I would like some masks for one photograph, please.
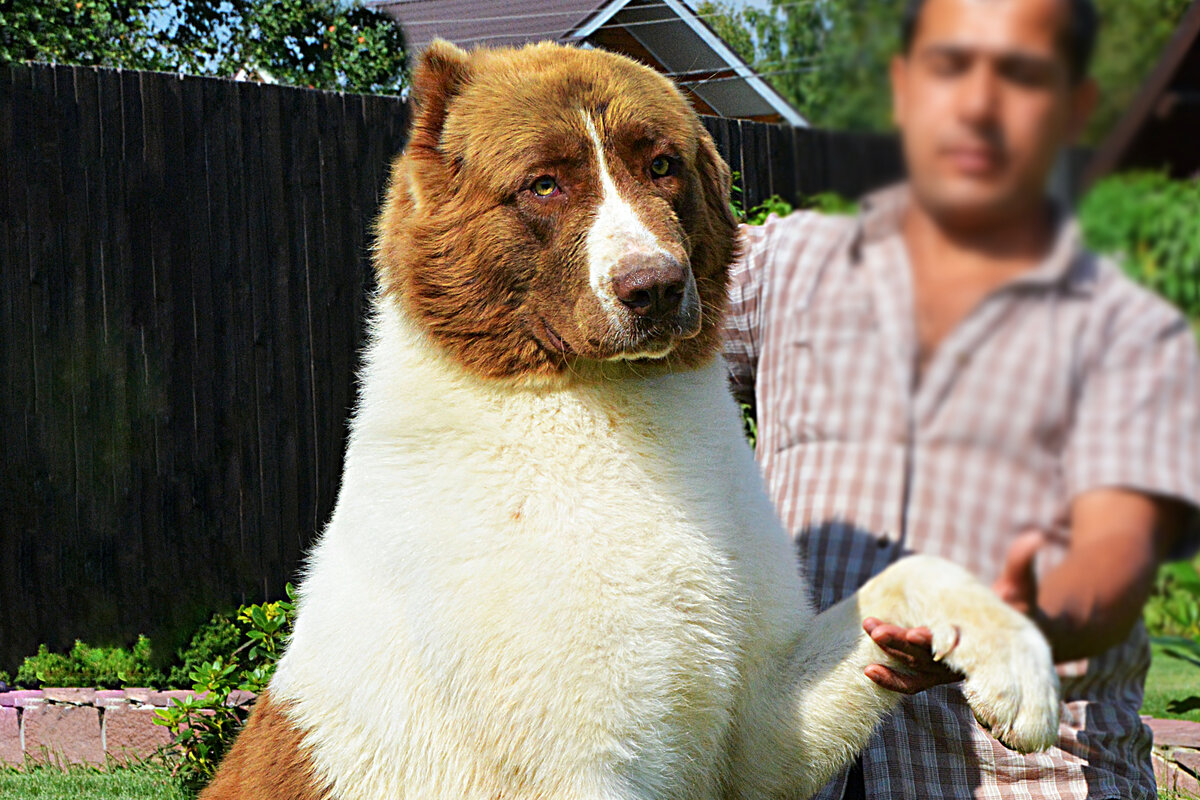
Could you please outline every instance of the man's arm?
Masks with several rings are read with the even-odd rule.
[[[1082,494],[1072,503],[1070,540],[1066,557],[1037,584],[1032,568],[1037,549],[1014,544],[1002,574],[993,587],[999,595],[1013,606],[1033,616],[1051,643],[1056,661],[1061,662],[1096,656],[1124,640],[1140,617],[1158,567],[1180,535],[1191,509],[1181,502],[1122,489],[1099,489]]]

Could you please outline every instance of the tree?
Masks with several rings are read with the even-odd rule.
[[[842,129],[887,130],[890,126],[890,91],[887,72],[888,62],[899,46],[899,28],[904,0],[771,0],[770,9],[738,8],[728,0],[706,0],[698,7],[711,26],[815,126]],[[1101,90],[1100,102],[1084,143],[1095,144],[1107,134],[1131,102],[1185,13],[1192,0],[1095,0],[1103,21],[1092,69]]]
[[[1193,0],[1096,0],[1102,19],[1101,33],[1093,63],[1092,71],[1101,91],[1098,105],[1086,138],[1090,143],[1098,143],[1114,126],[1132,102],[1144,80],[1148,77]]]
[[[375,93],[398,92],[404,84],[405,49],[401,29],[391,20],[369,9],[335,0],[81,0],[47,3],[37,0],[12,0],[0,20],[0,61],[41,61],[230,76],[247,67],[262,72],[283,83],[325,89]]]
[[[890,102],[886,80],[887,61],[896,46],[901,0],[770,0],[770,8],[736,7],[726,0],[705,0],[697,8],[713,28],[812,123],[826,128],[885,129],[890,121]]]

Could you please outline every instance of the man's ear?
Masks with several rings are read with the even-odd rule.
[[[898,54],[892,57],[889,64],[889,73],[892,95],[892,119],[895,127],[902,129],[904,120],[906,77],[908,62],[906,56]]]
[[[414,71],[411,97],[415,106],[414,118],[407,148],[419,150],[437,152],[450,101],[460,93],[469,80],[471,58],[468,53],[450,42],[436,38],[423,52]]]

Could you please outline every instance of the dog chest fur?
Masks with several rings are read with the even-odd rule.
[[[308,735],[315,765],[342,797],[355,797],[355,786],[375,786],[373,796],[405,796],[403,786],[439,787],[439,796],[492,796],[490,785],[511,787],[515,765],[543,764],[529,797],[596,795],[600,780],[694,786],[700,798],[722,784],[720,759],[750,659],[780,658],[805,609],[804,593],[769,506],[763,501],[750,451],[737,434],[736,408],[723,390],[724,365],[638,381],[590,381],[555,389],[475,378],[439,355],[386,299],[379,308],[337,510],[310,561],[296,634],[272,688]],[[333,714],[322,699],[331,694],[351,698],[349,709]],[[512,736],[514,730],[557,731],[552,740]],[[457,764],[457,753],[472,753],[471,763]],[[442,753],[424,748],[429,741],[442,742]],[[750,641],[764,652],[741,652]]]

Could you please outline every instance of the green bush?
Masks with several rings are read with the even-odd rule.
[[[781,217],[786,216],[796,210],[811,210],[827,214],[854,214],[857,210],[857,203],[833,192],[821,192],[816,194],[800,198],[798,206],[776,194],[772,195],[747,211],[740,198],[735,197],[731,201],[731,207],[735,216],[739,221],[752,225],[763,225],[771,213]],[[732,194],[740,194],[742,190],[735,182],[732,187]],[[734,173],[735,181],[738,173]]]
[[[16,684],[25,687],[44,686],[118,688],[125,686],[154,686],[162,684],[162,674],[150,665],[151,651],[150,639],[140,636],[131,650],[118,647],[94,647],[77,640],[68,654],[51,653],[44,644],[39,646],[37,654],[26,658],[19,668],[16,677]]]
[[[1159,570],[1154,589],[1146,604],[1144,615],[1146,626],[1155,644],[1159,645],[1164,654],[1200,666],[1200,575],[1195,562],[1178,562],[1165,565]]]
[[[173,738],[174,773],[188,791],[198,791],[211,780],[221,760],[249,713],[245,707],[231,704],[229,696],[236,689],[258,693],[268,685],[293,625],[295,592],[290,582],[286,587],[288,600],[242,607],[237,614],[237,626],[232,627],[240,641],[231,651],[199,664],[187,673],[197,695],[173,702],[170,708],[155,710],[156,723],[167,727]],[[231,621],[215,617],[194,638],[188,653],[195,659],[205,646],[215,653],[228,647]]]
[[[204,664],[220,659],[226,663],[233,661],[237,650],[243,644],[244,634],[227,615],[217,613],[194,633],[187,647],[177,652],[177,664],[171,668],[167,678],[167,684],[172,687],[185,687],[193,684],[192,673]]]
[[[1091,249],[1115,256],[1131,277],[1164,296],[1200,324],[1200,180],[1173,180],[1161,173],[1134,172],[1114,175],[1098,182],[1080,204],[1079,215],[1085,238]]]

